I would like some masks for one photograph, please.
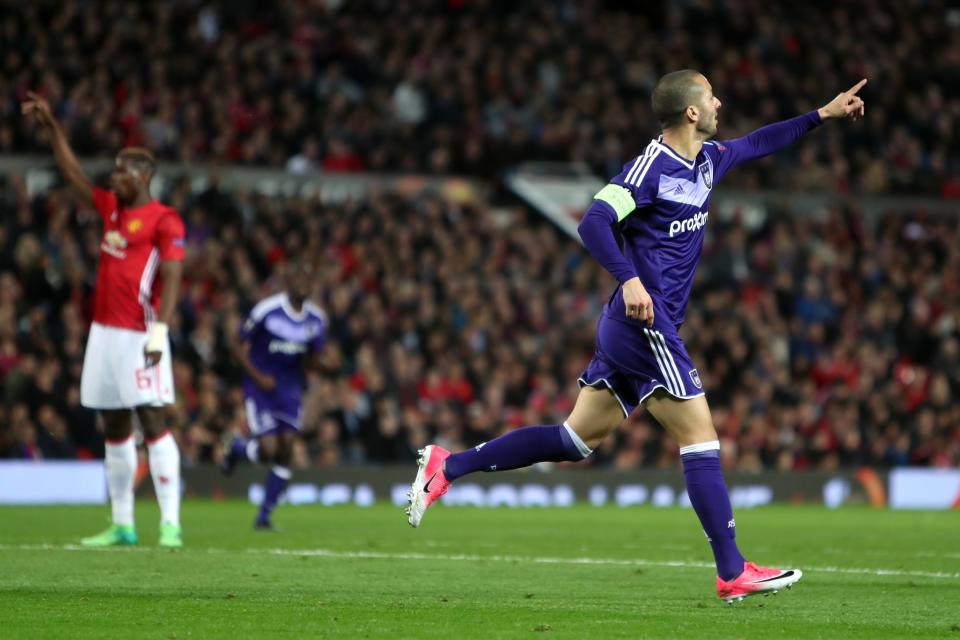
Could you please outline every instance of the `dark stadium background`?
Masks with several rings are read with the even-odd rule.
[[[97,215],[78,208],[52,170],[49,148],[18,109],[28,89],[47,96],[84,160],[108,162],[122,145],[148,145],[163,162],[157,197],[179,209],[189,229],[186,275],[172,333],[178,402],[169,415],[188,468],[217,461],[222,433],[244,428],[239,369],[228,347],[245,312],[278,286],[278,268],[288,256],[305,253],[323,270],[313,295],[332,321],[326,371],[309,375],[307,437],[295,456],[296,468],[376,463],[412,465],[417,448],[431,441],[453,448],[473,445],[519,425],[556,423],[565,417],[575,396],[575,380],[592,351],[595,318],[614,282],[578,245],[505,186],[506,171],[528,160],[575,163],[604,181],[657,133],[648,94],[660,73],[688,66],[704,71],[721,99],[720,136],[733,138],[765,123],[815,108],[863,76],[868,117],[850,126],[826,126],[783,153],[735,171],[717,191],[728,213],[712,218],[684,338],[708,391],[727,469],[737,471],[960,466],[960,144],[960,12],[934,2],[802,3],[722,2],[641,3],[647,10],[627,13],[625,2],[330,2],[276,2],[267,18],[257,2],[111,2],[3,3],[0,18],[0,457],[35,460],[102,458],[103,446],[95,415],[79,406],[79,379],[98,250]],[[640,411],[584,464],[619,469],[677,467],[676,446]],[[340,176],[358,185],[346,200],[335,193]],[[286,179],[311,188],[269,193]],[[255,170],[250,181],[230,180],[239,167]],[[400,175],[430,176],[428,187]],[[748,197],[766,193],[759,208]]]

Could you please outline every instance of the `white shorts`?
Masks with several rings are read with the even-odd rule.
[[[92,323],[87,342],[81,378],[81,405],[94,409],[121,409],[142,406],[160,406],[174,403],[174,396],[171,350],[168,339],[163,346],[161,359],[155,367],[146,368],[144,350],[148,333]]]

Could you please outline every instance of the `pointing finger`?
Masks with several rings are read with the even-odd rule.
[[[867,82],[866,78],[862,79],[850,89],[846,92],[851,95],[855,95]]]

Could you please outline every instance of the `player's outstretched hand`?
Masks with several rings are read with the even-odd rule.
[[[848,90],[839,94],[830,102],[818,110],[821,120],[825,120],[839,118],[850,118],[855,120],[865,115],[865,103],[857,94],[860,89],[867,83],[867,79],[862,79]]]
[[[55,119],[48,101],[37,94],[31,92],[27,93],[28,98],[21,103],[21,111],[23,115],[30,116],[34,116],[43,126],[51,126],[55,123]]]
[[[623,284],[623,296],[627,316],[636,319],[647,322],[647,326],[652,327],[654,322],[654,309],[652,299],[638,277],[634,277]]]

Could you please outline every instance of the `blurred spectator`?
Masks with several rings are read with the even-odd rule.
[[[875,0],[864,3],[766,3],[759,0],[623,3],[600,0],[431,2],[426,0],[329,2],[279,1],[266,12],[257,3],[217,1],[137,3],[69,0],[55,3],[7,2],[0,19],[4,47],[0,70],[0,153],[47,151],[17,109],[26,90],[35,89],[50,100],[80,155],[112,156],[121,145],[151,146],[159,157],[189,162],[203,159],[289,168],[292,172],[360,170],[458,172],[491,177],[510,164],[529,159],[584,161],[602,176],[610,175],[659,131],[648,102],[655,80],[666,72],[687,66],[704,71],[726,106],[721,112],[721,137],[737,137],[761,125],[814,109],[861,77],[871,79],[864,92],[869,117],[854,126],[829,128],[789,150],[733,173],[727,183],[750,187],[876,192],[916,192],[960,199],[960,74],[960,9],[943,1]],[[803,171],[784,170],[798,159]]]
[[[217,459],[221,433],[245,428],[239,368],[231,351],[243,313],[279,286],[278,272],[285,255],[300,251],[315,256],[321,273],[312,296],[329,313],[330,331],[323,374],[310,374],[305,403],[306,443],[295,455],[299,465],[409,461],[427,440],[458,448],[474,445],[519,425],[556,423],[569,414],[578,376],[592,352],[596,315],[612,289],[611,278],[577,245],[541,219],[520,209],[501,209],[495,217],[483,204],[463,205],[436,197],[375,193],[347,204],[210,189],[195,195],[173,180],[165,200],[177,203],[190,226],[185,280],[172,332],[177,402],[168,419],[178,429],[185,465]],[[683,336],[709,393],[726,465],[747,470],[823,468],[857,465],[959,465],[960,454],[960,222],[903,213],[868,222],[853,208],[836,208],[814,219],[775,209],[761,228],[747,228],[740,216],[712,221]],[[0,455],[21,458],[93,457],[103,454],[94,414],[78,406],[78,381],[97,251],[97,221],[87,211],[70,211],[66,194],[55,187],[30,202],[15,177],[6,177],[0,199],[12,203],[0,221],[0,255],[14,255],[0,273]],[[675,466],[675,446],[646,414],[638,411],[586,463],[621,468]],[[50,211],[62,211],[58,232],[51,233]]]
[[[864,76],[868,117],[854,126],[825,128],[788,151],[731,174],[727,183],[748,188],[811,189],[877,194],[912,192],[959,199],[960,11],[941,2],[873,0],[865,5],[775,4],[752,1],[653,3],[576,2],[280,2],[266,14],[252,2],[115,3],[69,1],[58,3],[11,3],[0,16],[0,152],[50,152],[17,108],[27,89],[49,97],[80,154],[111,157],[123,144],[147,144],[162,158],[215,164],[207,190],[194,194],[188,176],[172,182],[162,198],[179,209],[188,225],[187,273],[172,330],[178,402],[168,419],[178,430],[185,465],[216,459],[220,433],[245,428],[239,372],[230,348],[243,313],[278,286],[277,271],[287,255],[306,252],[323,268],[313,296],[328,312],[332,330],[324,375],[311,374],[305,409],[309,438],[294,456],[300,465],[407,461],[429,440],[453,447],[471,446],[521,424],[553,424],[568,415],[577,377],[592,352],[596,315],[612,289],[611,278],[574,243],[520,208],[492,215],[486,206],[379,192],[341,206],[299,197],[269,197],[221,188],[216,164],[277,166],[299,176],[321,171],[460,172],[487,178],[522,159],[582,160],[607,177],[657,133],[648,94],[663,71],[696,67],[709,77],[723,101],[720,135],[728,138],[813,108]],[[960,223],[905,210],[868,222],[853,208],[835,208],[814,219],[775,209],[761,228],[713,217],[683,336],[710,394],[726,466],[749,470],[909,464],[960,465]],[[78,406],[78,387],[99,238],[98,219],[55,186],[31,201],[22,176],[5,175],[0,187],[0,456],[29,459],[103,456],[95,414]],[[675,447],[642,411],[599,447],[587,464],[622,468],[676,465]]]

